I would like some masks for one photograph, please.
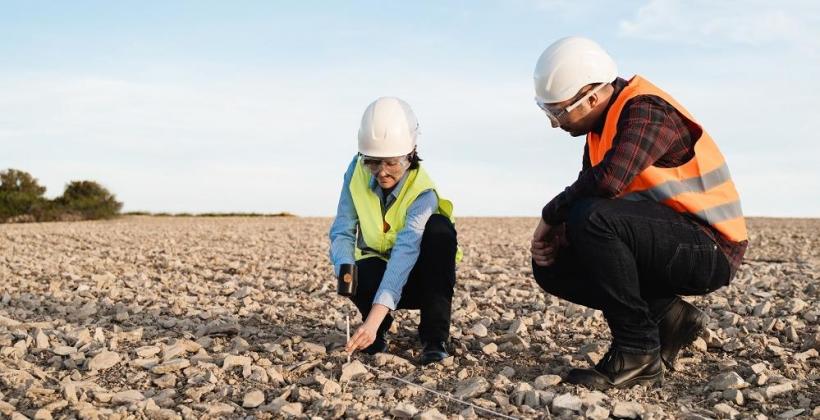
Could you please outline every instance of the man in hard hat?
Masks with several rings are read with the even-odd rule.
[[[455,284],[455,264],[459,254],[451,203],[440,196],[432,180],[421,165],[416,149],[418,122],[409,105],[399,98],[382,97],[370,104],[363,115],[358,135],[358,153],[350,163],[345,174],[336,216],[330,231],[331,248],[330,254],[337,276],[344,264],[356,264],[358,286],[352,299],[362,315],[363,323],[351,337],[346,346],[347,351],[361,350],[369,354],[388,351],[388,342],[385,336],[393,320],[390,312],[400,308],[420,309],[419,336],[423,345],[420,361],[424,365],[449,357],[445,347],[449,337],[452,297]]]
[[[660,383],[664,366],[674,371],[677,353],[696,338],[707,320],[706,315],[678,296],[706,294],[728,284],[735,275],[747,247],[747,234],[738,194],[731,179],[726,162],[712,138],[686,109],[665,92],[638,75],[626,80],[619,77],[613,60],[596,42],[578,37],[567,37],[554,42],[540,55],[534,74],[536,101],[554,128],[561,128],[574,137],[586,136],[582,169],[576,181],[552,199],[544,208],[531,242],[534,278],[546,292],[575,303],[601,310],[611,331],[613,341],[607,354],[591,369],[571,369],[564,381],[600,389],[628,386],[637,383]]]

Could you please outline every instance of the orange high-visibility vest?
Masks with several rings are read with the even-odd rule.
[[[747,230],[741,208],[739,195],[731,178],[728,167],[723,156],[711,137],[694,119],[691,114],[668,94],[639,76],[634,76],[614,101],[607,113],[602,134],[588,133],[587,140],[590,162],[594,166],[600,163],[611,148],[616,135],[618,121],[625,104],[632,98],[642,95],[653,95],[661,98],[674,107],[685,119],[701,128],[702,135],[695,142],[694,157],[682,165],[674,168],[663,168],[651,166],[637,175],[617,197],[632,200],[653,200],[664,204],[679,212],[691,214],[714,228],[722,235],[730,240],[737,242],[747,240]]]

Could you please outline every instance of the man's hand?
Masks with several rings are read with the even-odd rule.
[[[378,328],[390,309],[382,304],[374,304],[367,318],[361,326],[357,329],[346,345],[345,350],[348,352],[364,349],[371,345],[375,340]]]
[[[531,244],[531,249],[532,257],[536,265],[546,267],[554,263],[559,247],[566,244],[566,240],[564,237],[564,225],[554,226],[548,225],[540,218],[539,223],[534,232]]]

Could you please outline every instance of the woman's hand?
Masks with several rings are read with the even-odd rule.
[[[377,333],[378,325],[374,326],[370,326],[366,323],[357,329],[346,345],[346,351],[351,352],[366,348],[374,342]]]
[[[380,304],[374,304],[367,318],[362,325],[355,332],[347,343],[345,349],[348,352],[364,349],[371,345],[375,340],[379,326],[389,312],[389,308]]]

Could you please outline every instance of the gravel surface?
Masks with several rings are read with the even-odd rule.
[[[531,277],[527,240],[537,220],[522,218],[463,218],[458,221],[459,239],[466,256],[459,267],[452,326],[453,357],[436,366],[420,367],[416,328],[419,312],[398,311],[388,355],[355,355],[349,365],[343,350],[346,314],[359,323],[353,304],[337,296],[327,255],[329,218],[188,218],[128,217],[112,221],[10,225],[0,227],[0,418],[141,418],[160,419],[317,417],[328,418],[476,418],[490,415],[390,378],[396,377],[468,400],[474,405],[520,418],[803,418],[820,417],[820,304],[820,220],[750,219],[751,248],[733,284],[709,296],[688,298],[711,316],[707,331],[680,355],[678,371],[666,373],[663,387],[592,392],[559,382],[570,367],[595,363],[607,351],[609,333],[600,313],[544,295]]]

